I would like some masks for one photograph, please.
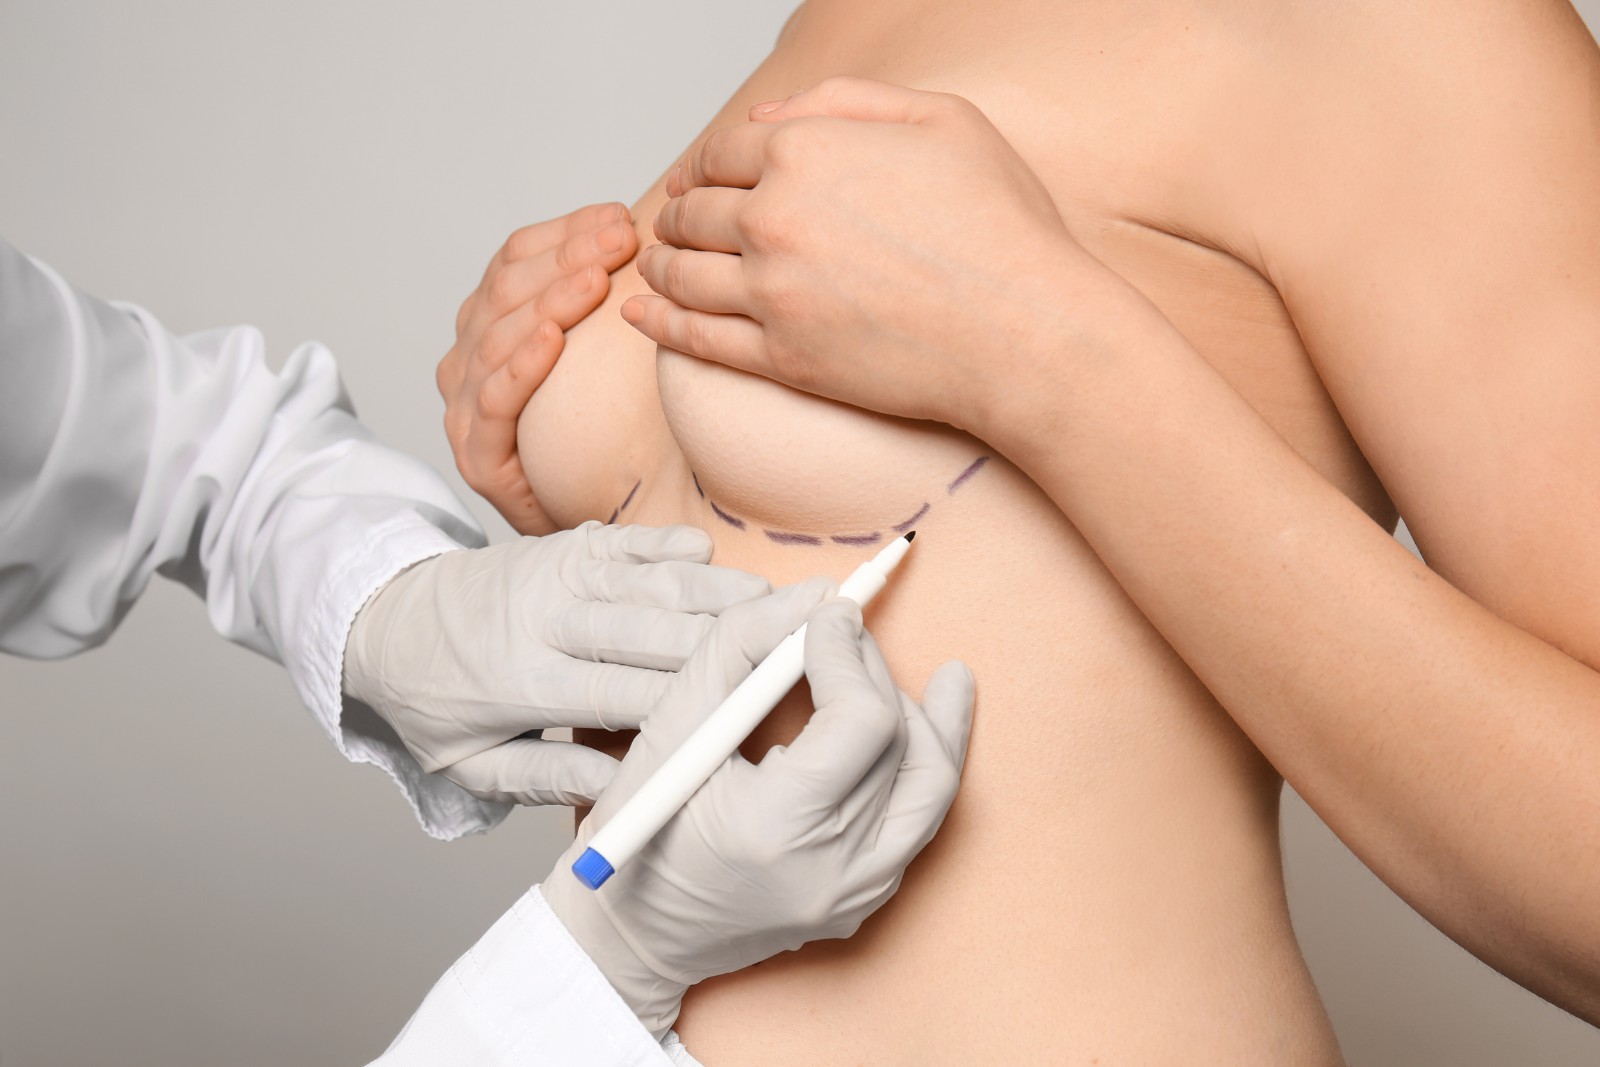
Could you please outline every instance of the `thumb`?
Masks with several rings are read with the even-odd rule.
[[[898,874],[936,835],[957,794],[970,730],[973,701],[973,679],[965,665],[953,660],[937,670],[926,688],[922,707],[907,698],[901,699],[907,726],[907,746],[883,816],[882,827],[873,845],[870,867],[883,880]]]
[[[662,755],[676,747],[791,634],[802,626],[812,611],[837,587],[831,580],[820,578],[785,587],[769,595],[739,604],[724,611],[667,689],[666,694],[639,729]]]
[[[917,123],[949,109],[952,101],[961,100],[949,94],[933,93],[863,78],[839,76],[829,78],[784,100],[757,104],[751,109],[750,118],[754,121],[780,121],[793,118],[821,116],[880,122]]]
[[[934,673],[925,687],[922,706],[930,723],[939,737],[952,764],[958,771],[964,764],[973,720],[975,683],[972,673],[961,661],[953,660],[944,664]]]

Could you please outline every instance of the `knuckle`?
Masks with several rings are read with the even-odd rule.
[[[670,199],[660,208],[652,222],[652,232],[657,241],[666,241],[669,234],[675,232],[677,218],[681,209],[681,201],[684,197]]]
[[[457,349],[452,348],[448,354],[440,361],[435,370],[435,385],[441,396],[448,401],[462,375],[458,370],[460,357]]]
[[[819,82],[810,92],[819,94],[822,99],[830,100],[838,94],[849,90],[853,85],[855,80],[846,75],[832,75]]]
[[[459,468],[464,464],[465,457],[466,428],[461,414],[458,408],[453,407],[446,412],[442,420],[444,430]]]
[[[540,235],[536,226],[527,226],[514,231],[507,239],[502,250],[506,261],[515,261],[527,258],[539,252]]]
[[[487,368],[496,369],[504,364],[516,347],[516,340],[508,336],[508,331],[501,329],[489,331],[480,341],[478,349],[478,357]]]
[[[575,273],[580,266],[584,265],[579,254],[579,239],[575,238],[562,243],[555,249],[554,260],[557,267],[563,274]]]
[[[741,237],[753,248],[766,251],[783,251],[790,245],[791,224],[787,217],[768,202],[749,206],[738,218],[738,226]]]
[[[812,123],[802,119],[795,119],[784,123],[772,129],[763,146],[763,153],[768,163],[779,168],[787,167],[803,158],[806,151],[806,143],[811,139]]]
[[[680,237],[689,232],[699,216],[698,208],[704,195],[704,189],[698,187],[689,190],[671,202],[673,210],[670,220],[671,232]]]
[[[711,350],[714,337],[711,321],[708,317],[699,315],[688,316],[683,326],[683,334],[686,345],[692,352],[707,352]]]
[[[514,279],[510,272],[502,270],[497,272],[490,278],[486,288],[486,301],[490,309],[497,314],[502,314],[514,308],[518,302],[518,294],[515,288]]]
[[[692,168],[697,177],[702,177],[708,172],[717,170],[726,156],[728,135],[727,128],[719,128],[707,136],[695,158],[697,165]]]
[[[668,255],[663,258],[659,276],[669,290],[676,293],[683,293],[690,276],[690,259],[683,255]]]

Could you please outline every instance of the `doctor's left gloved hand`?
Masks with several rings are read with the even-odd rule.
[[[705,532],[691,527],[606,526],[591,521],[575,529],[486,548],[448,552],[414,565],[381,589],[358,614],[351,628],[344,661],[344,691],[388,721],[425,771],[439,773],[481,799],[529,804],[589,804],[602,792],[617,768],[617,760],[579,744],[541,740],[536,731],[554,727],[632,729],[653,708],[677,672],[723,610],[769,592],[767,580],[741,571],[708,565],[713,545]]]
[[[936,833],[956,794],[971,728],[974,692],[973,675],[959,662],[946,663],[928,681],[922,706],[898,690],[853,601],[827,598],[832,584],[814,580],[726,610],[669,686],[569,850],[540,888],[548,904],[640,1019],[659,1039],[672,1025],[687,987],[707,977],[734,971],[813,940],[848,937],[897,890],[906,867]],[[583,887],[569,869],[594,834],[704,719],[809,614],[804,663],[816,710],[794,743],[773,749],[756,765],[735,754],[719,768],[657,836],[595,892]]]

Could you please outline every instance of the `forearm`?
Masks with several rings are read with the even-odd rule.
[[[1094,353],[1049,361],[1050,375],[994,375],[1028,385],[990,403],[977,430],[1039,483],[1083,533],[1131,596],[1280,771],[1362,858],[1419,911],[1497,968],[1592,1022],[1600,1018],[1600,917],[1591,904],[1600,879],[1600,855],[1590,845],[1600,824],[1600,676],[1482,608],[1424,567],[1290,449],[1160,316],[1133,294],[1119,294],[1127,313]]]
[[[0,401],[0,650],[41,657],[67,656],[104,641],[157,573],[183,583],[204,598],[212,625],[222,636],[283,662],[305,704],[347,758],[382,765],[404,789],[428,830],[442,837],[486,829],[505,816],[505,805],[482,805],[445,780],[425,775],[388,728],[373,729],[370,714],[348,714],[340,692],[341,658],[352,619],[367,599],[399,571],[423,558],[482,541],[481,533],[441,479],[418,460],[379,445],[353,417],[330,353],[316,345],[300,346],[276,373],[268,367],[261,334],[247,327],[176,338],[143,309],[98,301],[0,240],[0,349],[13,376]]]

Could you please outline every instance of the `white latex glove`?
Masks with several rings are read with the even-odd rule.
[[[344,664],[344,692],[369,706],[390,724],[426,771],[440,773],[480,798],[526,804],[586,804],[601,794],[618,761],[582,745],[542,740],[537,731],[553,727],[634,729],[661,697],[668,683],[725,608],[769,592],[765,578],[707,564],[713,547],[709,536],[694,527],[605,526],[591,521],[575,529],[483,549],[450,552],[422,562],[393,579],[358,613],[348,640]]]
[[[946,663],[927,682],[923,708],[898,690],[853,601],[827,598],[833,584],[814,580],[726,610],[668,688],[573,843],[541,888],[547,902],[649,1030],[661,1037],[674,1022],[686,987],[713,975],[732,972],[812,940],[848,937],[897,890],[905,867],[933,837],[955,796],[970,731],[974,689],[972,675],[961,662]],[[757,764],[732,756],[646,847],[595,892],[581,885],[569,870],[592,836],[698,725],[810,613],[804,657],[816,711],[793,744],[773,749]]]

